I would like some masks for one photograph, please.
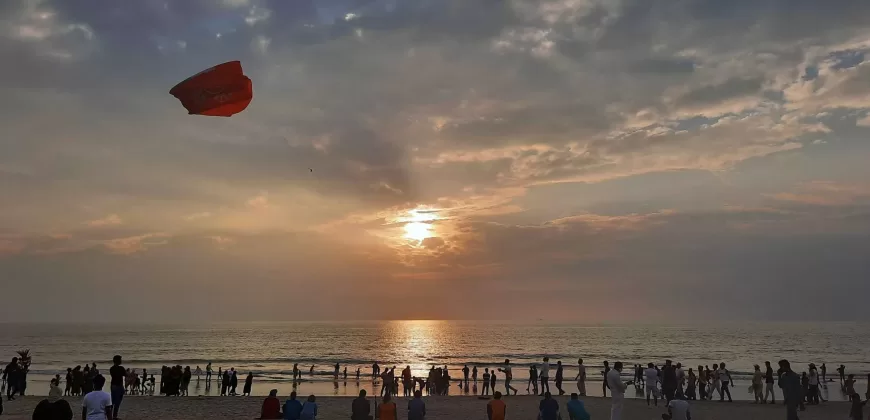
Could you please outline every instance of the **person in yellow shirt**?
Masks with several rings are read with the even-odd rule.
[[[502,394],[499,392],[494,392],[494,400],[490,401],[487,405],[487,412],[488,420],[505,420],[506,414],[506,404],[501,400]]]
[[[378,418],[381,420],[397,420],[397,407],[395,403],[391,401],[391,397],[388,395],[383,398],[383,402],[378,408]]]

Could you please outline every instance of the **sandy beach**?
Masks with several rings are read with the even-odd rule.
[[[152,419],[175,420],[199,418],[218,419],[253,419],[258,416],[263,397],[129,397],[124,400],[120,416],[123,420]],[[785,408],[781,405],[758,405],[748,402],[721,403],[717,402],[694,402],[691,407],[693,419],[702,420],[768,420],[785,418]],[[487,402],[474,397],[426,397],[428,420],[462,420],[467,419],[482,420],[486,418],[485,406]],[[325,397],[317,399],[320,413],[318,420],[345,420],[349,418],[351,397]],[[539,398],[531,396],[519,396],[505,399],[508,405],[508,418],[518,420],[535,420]],[[826,420],[846,418],[849,411],[848,403],[837,402],[811,407],[799,415],[802,420]],[[30,419],[33,408],[43,398],[39,397],[27,397],[10,402],[4,402],[3,419],[20,420]],[[665,408],[649,408],[642,400],[626,400],[624,420],[659,420]],[[584,401],[593,419],[609,419],[610,400],[598,397],[587,397]],[[69,399],[78,420],[80,416],[80,405],[78,399]],[[563,409],[568,397],[557,397]],[[404,407],[406,399],[400,398],[399,408]],[[406,413],[400,410],[400,419],[407,418]]]

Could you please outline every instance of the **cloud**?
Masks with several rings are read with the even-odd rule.
[[[763,296],[786,288],[801,297],[815,278],[837,278],[839,288],[862,288],[867,272],[861,261],[870,214],[864,182],[868,177],[866,53],[870,52],[870,3],[851,0],[783,5],[776,0],[664,2],[637,0],[544,0],[404,2],[222,0],[218,1],[132,2],[44,0],[0,3],[0,91],[7,100],[0,104],[0,197],[0,278],[23,278],[22,283],[62,291],[68,301],[118,278],[128,279],[103,308],[131,319],[159,316],[126,312],[125,296],[143,295],[160,302],[165,289],[188,295],[207,288],[215,299],[207,304],[168,301],[160,315],[221,318],[213,301],[254,305],[250,317],[477,317],[497,312],[478,299],[485,294],[500,304],[533,304],[559,315],[588,319],[629,317],[594,302],[581,313],[558,297],[589,293],[605,296],[636,290],[646,300],[675,299],[673,319],[683,319],[698,303],[679,294],[716,293],[724,309],[747,300],[736,291],[748,283]],[[247,110],[230,118],[190,117],[167,92],[176,82],[222,61],[241,59],[256,95]],[[260,303],[237,287],[239,277],[254,290],[274,290],[276,296],[304,294],[313,298],[289,310],[283,301]],[[752,298],[750,315],[764,319],[800,317],[791,306]],[[451,299],[459,309],[449,314],[412,304],[419,299]],[[375,289],[406,305],[369,308],[354,304],[372,298]],[[434,235],[421,241],[404,238],[406,223],[425,223]],[[15,319],[48,317],[23,298]],[[338,293],[321,298],[323,287]],[[81,317],[101,319],[98,311]]]
[[[115,226],[123,223],[122,219],[116,214],[110,214],[103,218],[90,221],[85,224],[92,227]]]
[[[814,181],[802,185],[797,188],[797,192],[783,192],[770,195],[774,199],[782,201],[793,202],[804,204],[827,206],[843,206],[870,199],[870,184],[844,184],[826,181]]]

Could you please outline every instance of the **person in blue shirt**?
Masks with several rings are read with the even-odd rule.
[[[553,399],[550,392],[544,392],[544,399],[540,401],[539,408],[540,416],[538,417],[542,420],[558,420],[559,416],[559,405],[557,401]]]
[[[300,414],[300,420],[316,420],[318,412],[318,407],[316,403],[316,398],[313,394],[308,397],[306,402],[302,406]]]
[[[297,394],[295,391],[290,393],[290,399],[286,400],[283,408],[284,418],[286,420],[299,420],[302,408],[302,404],[297,400]]]
[[[422,399],[422,392],[418,390],[414,392],[414,397],[408,404],[408,420],[424,420],[426,413],[426,409],[425,404]]]
[[[569,416],[569,420],[590,420],[590,414],[586,411],[584,403],[579,399],[578,393],[572,393],[570,399],[567,404],[567,409]]]

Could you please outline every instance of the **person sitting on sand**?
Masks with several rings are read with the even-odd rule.
[[[426,408],[425,404],[422,399],[422,394],[419,390],[414,392],[414,397],[408,404],[408,420],[424,420],[426,413]]]
[[[668,402],[668,413],[662,415],[662,420],[691,420],[691,416],[690,411],[689,404],[687,401],[680,399],[675,399]]]
[[[849,420],[863,420],[863,408],[866,404],[867,400],[862,402],[859,393],[853,393],[850,397],[852,402],[850,412]]]
[[[560,417],[559,412],[559,405],[557,401],[553,399],[550,392],[544,392],[544,399],[540,401],[539,406],[539,414],[538,418],[541,420],[556,420]]]
[[[268,397],[264,400],[262,405],[260,419],[282,419],[281,406],[280,402],[277,397],[277,389],[272,389],[270,392]]]
[[[284,405],[284,414],[283,416],[284,420],[297,420],[301,417],[302,405],[297,399],[297,394],[294,390],[290,395],[290,399],[287,400]]]
[[[398,420],[397,409],[396,404],[392,401],[390,396],[384,396],[382,404],[378,408],[378,418],[381,420]],[[372,417],[367,417],[370,419]]]
[[[569,420],[590,420],[591,418],[590,414],[587,411],[583,402],[579,398],[578,393],[572,393],[566,407],[569,415]]]
[[[488,420],[505,420],[506,412],[506,405],[502,399],[501,400],[502,394],[496,391],[493,395],[494,399],[487,404],[487,414]]]
[[[367,394],[365,390],[360,390],[359,397],[352,401],[352,409],[351,420],[370,420],[373,418],[370,414],[371,409],[369,401],[365,398]]]
[[[300,420],[316,420],[318,412],[318,407],[316,403],[316,398],[313,394],[308,397],[306,402],[302,406],[300,414]]]
[[[82,405],[82,420],[113,420],[112,401],[111,395],[102,390],[105,383],[105,378],[101,375],[97,375],[93,380],[93,386],[94,390],[85,395]]]

